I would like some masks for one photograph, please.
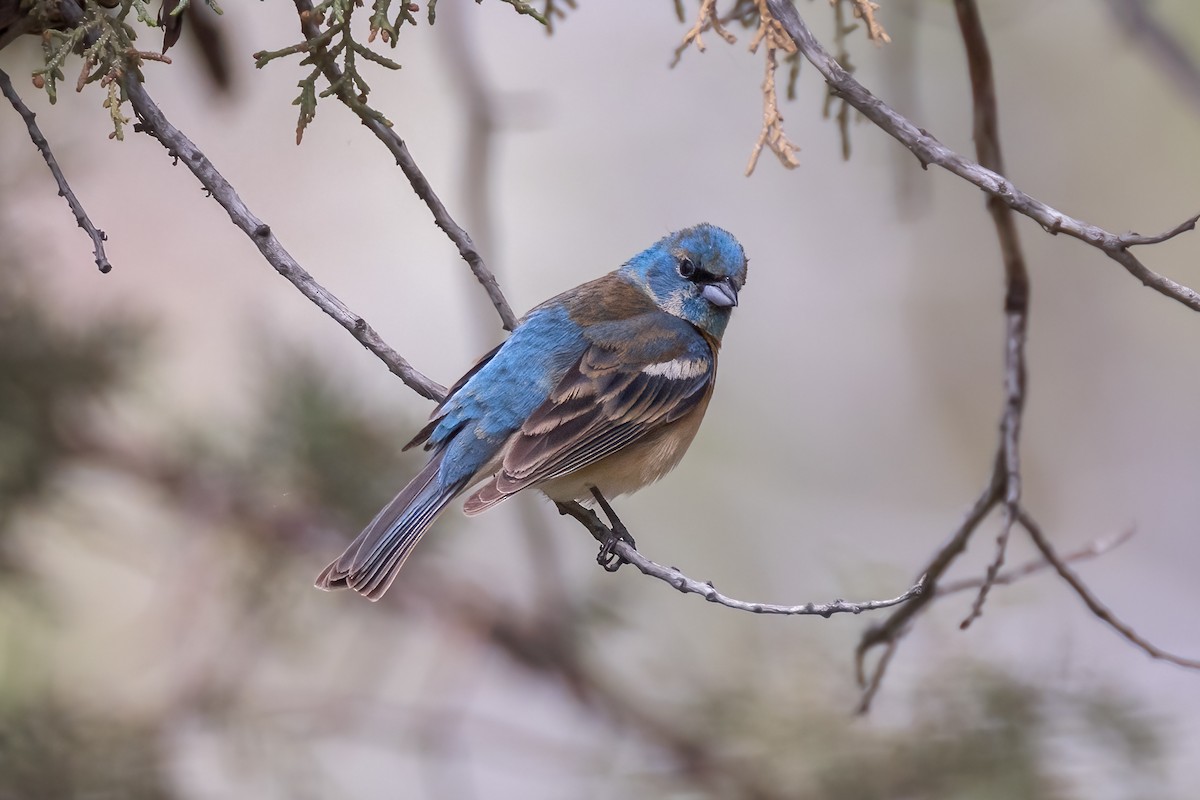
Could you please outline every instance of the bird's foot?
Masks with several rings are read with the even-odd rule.
[[[631,548],[636,549],[636,542],[599,489],[595,487],[590,487],[590,491],[609,521],[609,534],[601,545],[597,557],[597,561],[606,571],[615,572],[628,561],[615,552],[616,545],[622,541],[626,542]]]

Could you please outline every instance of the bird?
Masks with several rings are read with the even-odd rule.
[[[376,602],[387,591],[416,544],[450,502],[472,488],[462,510],[471,517],[528,488],[536,488],[557,503],[596,499],[616,523],[605,499],[633,492],[660,479],[678,464],[698,430],[714,389],[720,343],[746,280],[748,262],[741,244],[726,230],[704,222],[667,235],[613,271],[549,299],[530,310],[507,339],[485,355],[455,383],[405,450],[421,445],[430,455],[425,466],[316,579],[315,586],[325,590],[348,588]]]

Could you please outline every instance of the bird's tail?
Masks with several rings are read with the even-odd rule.
[[[439,479],[438,473],[445,450],[432,458],[424,468],[372,521],[347,548],[340,557],[327,566],[316,579],[315,587],[325,590],[349,588],[374,601],[380,599],[390,586],[408,556],[441,511],[463,488],[462,484],[445,486]]]

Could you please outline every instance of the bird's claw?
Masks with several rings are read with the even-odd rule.
[[[636,542],[621,523],[617,520],[610,531],[609,535],[601,546],[597,556],[597,561],[607,572],[615,572],[624,564],[629,562],[615,551],[616,545],[622,541],[628,543],[630,547],[636,549]]]
[[[609,520],[609,529],[608,534],[601,546],[597,556],[597,561],[607,572],[616,572],[623,564],[630,563],[615,551],[618,542],[625,541],[632,549],[636,549],[636,542],[610,505],[597,488],[592,487],[591,492]]]

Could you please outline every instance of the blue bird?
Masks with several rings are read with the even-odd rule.
[[[316,579],[316,586],[325,590],[347,587],[376,601],[384,594],[418,541],[451,499],[479,485],[465,502],[464,513],[471,517],[532,486],[557,502],[630,493],[659,479],[677,465],[696,434],[713,391],[720,342],[747,275],[747,259],[739,242],[730,233],[706,223],[667,235],[615,271],[556,296],[531,310],[507,340],[487,354],[450,389],[428,423],[404,449],[421,445],[432,454],[427,464]]]

